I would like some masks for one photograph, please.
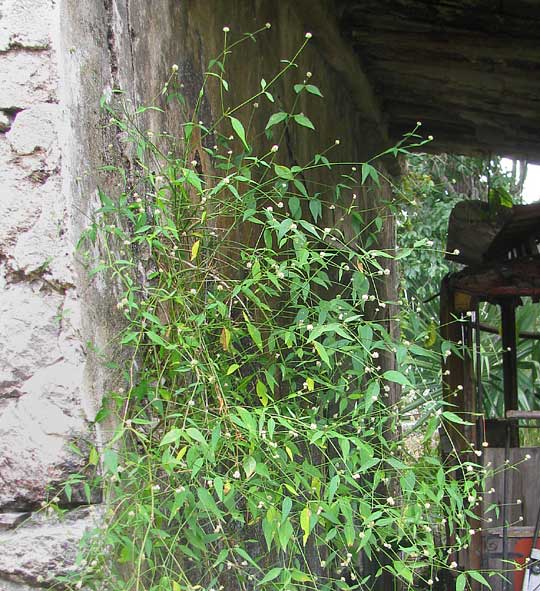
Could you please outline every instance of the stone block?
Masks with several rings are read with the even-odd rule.
[[[0,334],[4,336],[0,341],[0,358],[3,362],[0,366],[0,398],[19,396],[21,384],[41,368],[51,365],[62,357],[58,344],[58,338],[60,331],[60,320],[59,315],[63,301],[62,294],[39,292],[39,285],[34,289],[28,284],[7,285],[0,293]]]
[[[11,145],[13,151],[18,155],[27,155],[32,153],[37,150],[42,150],[48,154],[48,160],[54,159],[56,163],[59,159],[58,154],[54,154],[53,158],[51,158],[53,152],[57,152],[57,131],[59,124],[60,106],[55,104],[39,104],[28,108],[18,113],[11,125],[10,131],[6,135]]]
[[[12,584],[36,586],[43,588],[53,584],[56,576],[69,574],[75,570],[75,560],[79,543],[85,532],[97,526],[101,516],[100,510],[93,507],[71,510],[61,518],[36,514],[14,530],[0,532],[0,590],[4,590],[5,580]],[[10,591],[21,591],[16,587],[5,586]]]
[[[47,48],[50,44],[49,32],[51,28],[53,12],[53,2],[49,0],[3,0],[0,12],[0,51],[5,51],[12,47],[23,47],[33,49]]]
[[[57,86],[51,60],[47,52],[32,51],[22,50],[13,50],[0,55],[0,87],[2,91],[0,95],[0,110],[20,110],[36,104],[57,101]]]
[[[88,437],[83,419],[74,416],[77,408],[73,408],[70,415],[63,411],[49,399],[30,394],[25,394],[19,398],[4,400],[0,405],[0,511],[22,511],[36,507],[59,489],[70,474],[82,471],[87,460],[70,449],[70,442],[77,442]]]
[[[30,516],[29,512],[8,512],[4,513],[0,513],[0,532],[7,530],[14,529],[23,522]]]

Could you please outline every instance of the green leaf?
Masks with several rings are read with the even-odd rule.
[[[257,327],[250,323],[250,322],[246,322],[249,334],[251,338],[260,351],[263,351],[263,346],[261,334]]]
[[[315,130],[315,128],[313,124],[310,119],[303,114],[301,113],[302,114],[297,114],[293,116],[294,119],[296,123],[302,126],[310,129]]]
[[[242,142],[247,151],[250,149],[249,145],[247,144],[245,130],[243,125],[240,120],[234,117],[229,116],[233,129]]]
[[[284,568],[278,567],[274,567],[276,568],[273,568],[259,581],[258,585],[261,585],[271,581],[275,579],[279,576],[283,569]]]
[[[317,222],[318,218],[321,217],[322,213],[322,204],[320,200],[318,199],[310,199],[309,204],[309,208],[315,222]]]
[[[289,497],[284,497],[282,504],[281,520],[282,524],[287,518],[292,508],[292,499]]]
[[[331,480],[328,486],[326,495],[326,499],[330,504],[340,483],[340,479],[339,475],[335,475]]]
[[[279,165],[275,164],[277,165],[274,165],[274,170],[277,176],[283,179],[288,180],[294,180],[294,176],[289,168],[285,166]]]
[[[464,591],[467,581],[466,574],[464,573],[460,573],[456,580],[456,584],[455,585],[456,591]]]
[[[169,444],[177,442],[181,437],[182,435],[182,430],[178,428],[173,428],[167,433],[165,435],[162,439],[160,443],[160,446]]]
[[[449,411],[446,411],[442,413],[443,417],[450,422],[463,425],[469,425],[474,424],[464,420],[456,414]]]
[[[327,352],[323,345],[317,341],[313,341],[313,344],[319,356],[324,363],[330,367],[331,367],[331,363]]]
[[[232,374],[240,367],[238,364],[234,363],[235,364],[230,365],[226,373],[227,376]]]
[[[202,190],[202,184],[200,179],[198,175],[195,170],[184,168],[182,172],[187,182],[197,189],[200,193]]]
[[[470,571],[468,572],[469,576],[479,582],[483,585],[491,589],[491,587],[490,583],[486,580],[484,576],[477,571]]]
[[[147,331],[146,333],[150,339],[151,341],[160,346],[167,347],[168,345],[161,337],[154,332],[152,331]]]
[[[279,112],[274,114],[269,118],[269,119],[265,128],[265,130],[267,130],[272,127],[286,120],[289,116],[287,113],[283,112]]]
[[[300,200],[296,197],[293,196],[289,198],[288,202],[289,210],[291,214],[294,219],[299,219],[301,216],[301,207]],[[295,180],[295,184],[296,186],[296,182]]]
[[[288,543],[292,536],[294,532],[291,522],[288,519],[279,526],[278,533],[278,540],[281,547],[283,551],[287,551],[286,550]]]
[[[361,168],[361,172],[362,184],[364,184],[368,177],[371,177],[374,182],[379,186],[379,178],[377,170],[374,167],[367,163],[363,163]]]
[[[202,433],[196,428],[192,427],[190,427],[185,430],[186,434],[192,439],[199,442],[200,443],[206,444],[207,443],[206,439]]]
[[[410,384],[409,380],[401,373],[397,371],[393,370],[389,370],[383,373],[383,379],[405,386]]]
[[[319,89],[315,85],[309,84],[305,86],[305,88],[309,93],[320,97],[323,98],[323,95]]]
[[[256,469],[257,463],[255,459],[251,456],[249,456],[244,460],[243,465],[243,467],[246,475],[246,479],[249,479],[254,473]]]
[[[270,551],[274,537],[275,531],[275,523],[269,518],[270,510],[266,517],[262,522],[262,526],[263,532],[267,546],[269,552]]]
[[[111,474],[116,474],[118,467],[118,453],[114,450],[109,448],[104,450],[103,457],[103,463],[106,470],[108,472]]]
[[[99,455],[95,447],[92,447],[92,448],[89,455],[88,463],[91,465],[97,465],[99,461]]]

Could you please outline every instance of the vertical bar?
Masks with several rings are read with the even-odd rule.
[[[504,394],[504,417],[507,410],[518,410],[517,356],[516,348],[517,344],[516,333],[516,313],[515,315],[516,301],[514,298],[501,300],[502,343],[503,349],[503,372]],[[510,428],[510,447],[519,447],[518,423],[512,421]]]
[[[504,573],[508,567],[508,532],[507,513],[508,500],[509,458],[512,421],[506,420],[505,456],[505,463],[503,475],[503,499],[502,514],[503,536],[502,569]],[[506,579],[506,571],[503,580],[502,591],[508,591],[508,582]]]
[[[442,280],[440,296],[440,330],[442,338],[457,345],[461,340],[463,357],[453,354],[443,358],[443,374],[442,381],[443,399],[447,401],[461,413],[465,413],[465,418],[470,420],[470,414],[476,412],[476,396],[474,379],[472,331],[470,323],[463,322],[460,318],[462,313],[475,308],[472,302],[457,302],[456,293],[452,287],[449,274]],[[476,425],[461,425],[445,422],[440,442],[442,456],[446,462],[456,463],[455,454],[470,453],[470,443],[478,444]],[[456,560],[462,570],[480,570],[482,562],[482,539],[479,534],[472,537],[468,550],[461,551],[457,556],[449,557],[449,560]],[[480,591],[480,583],[471,581],[471,590]],[[451,545],[456,539],[447,529],[447,539]],[[481,524],[472,520],[471,526],[477,530]]]
[[[484,416],[483,395],[482,374],[481,341],[480,318],[479,310],[480,306],[477,302],[476,310],[473,312],[474,316],[473,320],[475,329],[475,353],[476,375],[476,412],[480,413],[481,417],[477,421],[477,441],[480,442],[484,440],[485,424]]]

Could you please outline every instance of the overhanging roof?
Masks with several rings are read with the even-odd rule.
[[[417,120],[423,121],[423,133],[435,136],[432,150],[465,153],[499,154],[522,157],[540,163],[540,3],[536,0],[340,0],[338,4],[340,17],[340,30],[354,49],[361,65],[372,85],[386,117],[391,138],[395,141],[413,128]]]

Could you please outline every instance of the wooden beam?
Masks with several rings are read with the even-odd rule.
[[[496,298],[498,296],[540,296],[540,255],[489,264],[476,267],[469,267],[460,272],[452,274],[449,280],[454,289],[467,293],[484,301]]]
[[[354,43],[362,47],[362,51],[374,56],[387,53],[398,53],[402,50],[405,55],[413,54],[423,58],[446,57],[459,57],[469,63],[479,62],[484,60],[490,63],[498,63],[502,66],[525,62],[540,63],[540,55],[538,39],[521,39],[519,44],[515,44],[515,38],[510,35],[505,36],[501,35],[495,36],[484,33],[475,34],[459,32],[448,33],[437,31],[422,34],[401,29],[394,31],[371,29],[361,26],[351,30],[351,36]]]
[[[481,331],[496,335],[500,337],[501,335],[500,330],[493,326],[482,323],[480,323],[479,327]],[[533,332],[527,331],[523,331],[519,333],[519,338],[527,340],[540,340],[540,333]]]
[[[430,0],[409,0],[399,3],[394,0],[350,0],[341,20],[351,28],[365,28],[393,30],[408,30],[424,33],[433,31],[448,32],[478,33],[483,32],[493,36],[515,33],[516,39],[520,37],[538,39],[540,8],[537,2],[516,0],[504,3],[504,8],[494,4],[492,0],[474,0],[465,2],[461,0],[445,0],[434,2]]]
[[[531,411],[511,410],[507,410],[506,413],[506,417],[510,419],[536,420],[540,420],[540,411]]]
[[[388,134],[388,124],[377,95],[374,91],[371,81],[366,74],[351,45],[344,39],[339,27],[334,2],[326,0],[315,2],[308,0],[296,0],[292,5],[298,17],[304,24],[305,30],[313,35],[312,44],[320,49],[321,59],[325,61],[327,65],[341,76],[344,85],[349,89],[351,101],[355,104],[359,116],[364,122],[365,135],[376,145],[378,151],[383,151],[392,145],[393,141]],[[397,176],[401,175],[401,169],[395,158],[387,158],[385,164],[392,175]]]

